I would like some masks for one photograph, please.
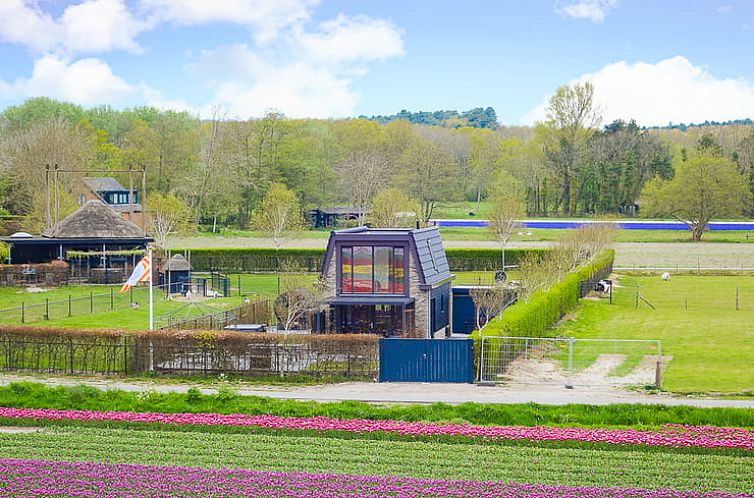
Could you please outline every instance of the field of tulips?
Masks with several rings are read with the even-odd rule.
[[[502,497],[571,498],[587,496],[600,498],[637,497],[664,498],[719,498],[746,495],[722,493],[682,492],[664,489],[653,490],[555,486],[540,484],[525,484],[494,482],[435,480],[365,476],[350,476],[327,474],[260,472],[231,469],[208,470],[200,468],[156,467],[133,465],[90,464],[25,460],[0,460],[0,493],[4,496],[14,498],[34,496],[92,498],[107,496],[112,498],[183,497],[281,497],[285,498],[364,497]]]
[[[613,451],[592,447],[578,448],[519,446],[363,439],[346,439],[278,434],[241,434],[71,427],[48,427],[31,432],[0,433],[0,458],[117,463],[122,464],[170,465],[206,468],[239,468],[251,470],[286,472],[331,473],[348,475],[396,476],[429,479],[447,479],[497,481],[572,486],[590,486],[652,489],[663,488],[751,493],[754,458],[747,455],[704,454],[682,453],[662,448],[650,452],[636,446],[619,446]]]
[[[345,420],[323,417],[282,417],[269,415],[168,413],[103,412],[76,410],[0,408],[0,419],[12,420],[107,422],[123,422],[143,424],[223,426],[239,426],[255,428],[297,430],[321,432],[332,431],[351,433],[385,433],[403,436],[424,437],[440,436],[463,437],[488,441],[513,440],[546,441],[573,441],[577,442],[670,447],[731,448],[754,451],[754,430],[703,426],[667,425],[656,431],[646,431],[627,429],[497,426],[479,426],[464,424],[438,424],[389,420]]]
[[[322,498],[326,497],[415,498],[519,496],[546,497],[754,497],[754,431],[744,415],[736,413],[745,428],[729,428],[700,412],[691,414],[716,425],[642,424],[619,428],[595,424],[583,427],[498,425],[358,418],[352,405],[340,417],[268,415],[256,406],[251,414],[234,413],[217,398],[226,413],[201,413],[141,411],[54,410],[58,397],[66,401],[63,406],[78,407],[120,399],[120,410],[165,409],[153,395],[124,399],[122,392],[97,395],[90,390],[57,390],[40,393],[27,386],[9,387],[6,394],[20,396],[14,403],[8,398],[0,409],[0,496],[15,497],[185,497],[261,497]],[[326,407],[287,405],[265,407],[267,414],[331,414]],[[194,411],[213,404],[195,405],[197,395],[186,406]],[[480,408],[474,420],[489,420]],[[577,412],[588,419],[588,406]],[[40,408],[13,408],[9,406],[36,406]]]

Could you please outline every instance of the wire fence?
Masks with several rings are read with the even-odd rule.
[[[71,294],[65,299],[51,300],[46,297],[42,303],[39,298],[34,300],[35,304],[28,304],[24,301],[18,306],[0,309],[0,323],[11,324],[28,324],[71,317],[148,305],[148,287],[133,287],[124,294],[119,294],[115,287],[110,287],[107,292],[96,293],[91,290],[88,295],[80,295],[75,297]],[[154,285],[154,293],[163,291],[163,286]]]
[[[166,330],[170,329],[183,330],[219,330],[233,324],[267,324],[272,320],[271,305],[270,300],[265,299],[247,303],[232,309],[211,313],[191,318],[182,319],[174,314],[170,314],[158,321],[156,328]]]
[[[657,389],[661,388],[662,370],[671,359],[662,355],[661,340],[592,339],[486,336],[481,338],[477,352],[478,376],[480,382],[487,383],[507,382],[519,384],[544,384],[563,385],[568,388],[579,386],[653,386]]]

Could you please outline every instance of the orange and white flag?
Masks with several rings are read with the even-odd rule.
[[[151,261],[149,256],[145,256],[135,267],[130,277],[123,285],[119,291],[120,295],[126,292],[127,290],[141,282],[145,282],[150,280],[151,276]]]

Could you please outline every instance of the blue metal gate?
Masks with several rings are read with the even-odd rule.
[[[380,382],[419,382],[474,383],[474,360],[473,339],[416,339],[382,338],[380,342]]]

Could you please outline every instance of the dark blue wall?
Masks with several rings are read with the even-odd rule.
[[[434,327],[433,332],[444,328],[449,324],[450,288],[450,284],[448,283],[430,291],[430,300],[434,299],[434,307],[430,310],[434,318]]]

